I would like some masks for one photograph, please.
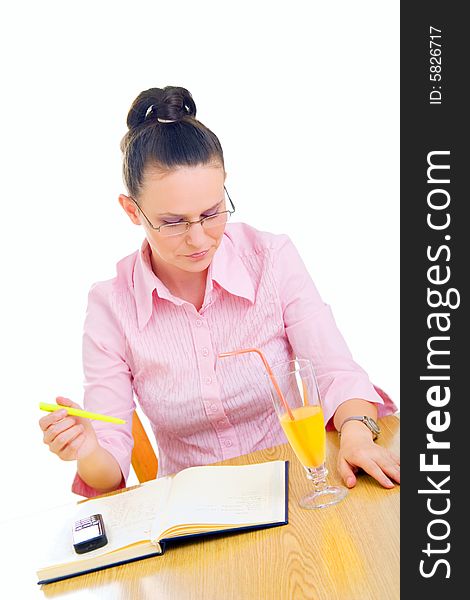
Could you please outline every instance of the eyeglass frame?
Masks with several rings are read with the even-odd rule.
[[[189,231],[191,225],[201,223],[202,227],[204,220],[212,218],[217,215],[227,213],[230,215],[235,212],[235,207],[233,202],[224,184],[224,189],[226,193],[232,207],[232,210],[228,210],[217,212],[212,215],[208,215],[198,220],[194,221],[181,221],[176,224],[186,224],[186,231],[184,232],[164,237],[175,237],[179,235],[183,235]],[[145,214],[138,203],[132,196],[128,197],[133,201],[148,223],[152,229],[160,233],[160,229],[167,226],[168,224],[163,224],[157,227],[154,226]]]

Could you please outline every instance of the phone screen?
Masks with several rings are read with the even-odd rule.
[[[75,544],[83,542],[100,536],[100,529],[97,523],[83,528],[79,530],[74,532],[74,542]]]

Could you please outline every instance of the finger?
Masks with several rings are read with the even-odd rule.
[[[83,429],[81,425],[77,425],[71,428],[70,428],[64,432],[60,433],[49,446],[50,450],[55,453],[59,455],[68,447],[70,443],[82,433],[83,433]]]
[[[382,470],[392,479],[396,482],[400,484],[400,466],[395,463],[388,463],[386,464],[381,466]]]
[[[59,395],[56,399],[57,404],[78,409],[83,410],[81,406],[68,398],[63,397]],[[85,419],[81,417],[76,417],[78,421],[79,422],[80,422],[87,428],[91,427],[91,422],[87,419]]]
[[[345,459],[340,458],[338,461],[338,470],[342,479],[348,488],[354,487],[357,481],[353,468],[349,464]]]
[[[56,436],[52,443],[49,446],[50,450],[55,453],[58,454],[73,440],[81,433],[83,432],[83,426],[80,424],[72,427],[63,432]]]
[[[400,483],[400,457],[391,451],[388,451],[384,454],[374,458],[375,461],[389,477],[398,483]]]
[[[85,440],[85,434],[81,433],[75,438],[60,451],[57,455],[63,460],[75,460],[77,459],[80,448]]]
[[[68,429],[78,424],[75,418],[70,417],[66,417],[53,423],[45,430],[43,438],[45,443],[49,444],[54,441],[57,436]]]
[[[60,396],[56,396],[56,403],[65,406],[81,409],[81,407],[77,404],[71,400],[65,397]]]
[[[42,430],[44,431],[54,424],[67,416],[67,411],[64,409],[60,409],[47,414],[47,415],[39,419],[39,424]]]
[[[370,459],[365,461],[360,465],[362,469],[378,481],[383,487],[388,488],[393,488],[394,484],[393,483],[382,470],[379,464],[377,464],[374,460]]]

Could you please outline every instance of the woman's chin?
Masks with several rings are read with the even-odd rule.
[[[207,270],[208,267],[212,259],[207,259],[203,261],[194,262],[190,261],[184,261],[184,263],[180,263],[180,268],[186,271],[196,273],[201,272]]]

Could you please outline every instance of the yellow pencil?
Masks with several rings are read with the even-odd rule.
[[[71,407],[54,404],[49,404],[41,402],[40,401],[39,406],[40,410],[51,412],[62,409],[65,409],[69,415],[108,422],[118,424],[123,424],[127,422],[119,418],[101,414],[88,412],[83,410],[77,409]]]

